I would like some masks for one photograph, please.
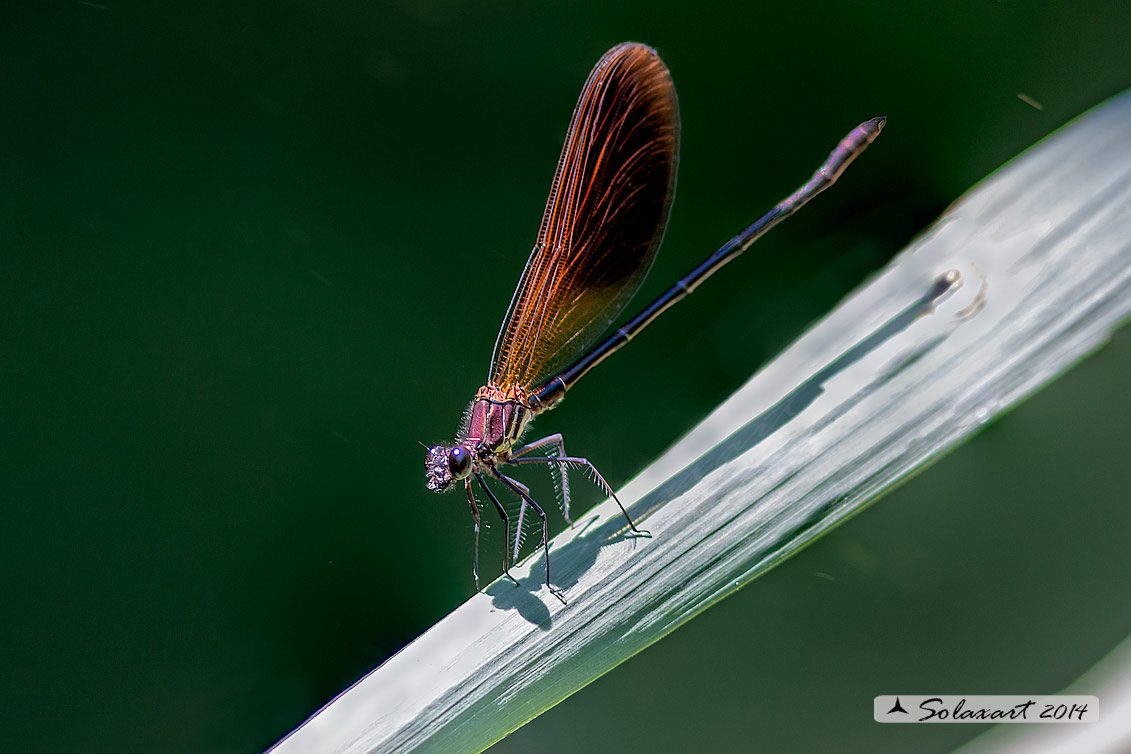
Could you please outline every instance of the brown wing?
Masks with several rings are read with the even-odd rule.
[[[528,261],[499,334],[492,359],[490,383],[500,387],[536,387],[583,352],[605,330],[637,291],[652,263],[663,236],[674,191],[678,153],[679,122],[677,97],[668,71],[654,50],[638,43],[624,43],[607,52],[590,73],[574,111],[552,186],[536,245]]]

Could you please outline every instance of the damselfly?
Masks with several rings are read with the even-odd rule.
[[[651,47],[627,42],[608,51],[590,73],[574,111],[537,238],[496,341],[487,383],[475,393],[454,444],[429,448],[426,462],[427,488],[441,493],[462,481],[475,525],[474,573],[477,590],[480,513],[471,482],[493,503],[505,526],[503,571],[510,580],[511,555],[518,557],[521,529],[528,510],[540,517],[547,589],[565,604],[564,596],[551,585],[548,516],[526,486],[501,471],[503,465],[547,464],[555,478],[564,517],[570,522],[567,469],[584,470],[602,491],[617,501],[632,532],[643,535],[606,481],[587,458],[568,455],[559,433],[519,447],[520,440],[534,417],[556,406],[581,376],[623,346],[664,311],[689,294],[710,275],[746,250],[756,239],[837,180],[846,166],[878,136],[885,118],[869,119],[847,135],[807,183],[706,259],[633,318],[589,351],[585,350],[606,330],[639,288],[652,263],[664,233],[675,186],[680,126],[677,99],[670,73]],[[484,480],[491,477],[520,499],[519,526],[512,542],[508,511]]]

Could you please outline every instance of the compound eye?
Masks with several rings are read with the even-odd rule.
[[[455,479],[462,479],[466,477],[470,474],[472,462],[471,453],[464,447],[458,446],[451,449],[448,458],[448,464],[450,472]]]

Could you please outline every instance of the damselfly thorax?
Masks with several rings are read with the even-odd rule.
[[[513,449],[538,411],[531,407],[527,393],[523,388],[515,386],[504,388],[489,384],[481,387],[465,413],[463,424],[455,443],[450,447],[440,446],[430,449],[430,459],[427,471],[429,489],[442,492],[452,483],[510,461]]]
[[[479,389],[470,407],[467,425],[462,439],[465,444],[473,444],[479,457],[494,456],[506,457],[522,435],[535,412],[530,406],[525,391],[520,387],[501,388],[493,385],[485,385]]]

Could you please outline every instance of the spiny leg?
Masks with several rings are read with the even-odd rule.
[[[557,472],[557,489],[560,495],[560,505],[565,521],[572,526],[573,522],[570,513],[570,494],[567,471],[568,467],[563,464],[556,465],[550,464],[551,470]],[[567,456],[564,446],[564,440],[560,432],[533,442],[512,453],[510,457],[512,460],[520,457],[532,451],[551,446],[556,449],[558,458]]]
[[[517,526],[513,548],[513,560],[517,563],[519,556],[520,548],[525,535],[525,513],[528,506],[524,498],[520,504],[520,508],[518,516]]]
[[[550,584],[550,564],[548,540],[548,520],[545,512],[529,494],[521,489],[519,484],[492,467],[491,473],[501,481],[522,497],[523,501],[528,505],[538,514],[542,521],[542,546],[544,550],[546,573],[546,585],[549,591],[565,605],[567,603],[563,595]]]
[[[503,552],[503,565],[504,573],[517,587],[520,583],[509,573],[509,564],[510,532],[509,517],[504,508],[497,498],[485,483],[481,474],[475,473],[474,475],[479,485],[483,491],[491,500],[504,523],[505,536]]]
[[[478,550],[480,526],[480,515],[471,489],[470,478],[465,483],[465,488],[474,522],[474,544],[473,571],[476,587],[477,593],[480,587],[478,565]]]
[[[518,562],[521,545],[525,536],[525,515],[527,508],[527,504],[525,498],[520,498],[520,506],[515,534],[514,540],[512,562]],[[511,478],[510,481],[520,489],[526,496],[530,495],[530,489],[517,480]]]
[[[596,485],[616,502],[630,528],[635,534],[646,537],[650,537],[651,533],[636,526],[611,487],[592,463],[587,458],[566,456],[562,447],[563,455],[555,457],[519,457],[518,453],[512,455],[508,462],[516,464],[544,463],[552,465],[557,464],[561,467],[563,479],[565,475],[565,469],[570,464],[587,469]],[[526,446],[520,452],[524,452],[532,446]]]

